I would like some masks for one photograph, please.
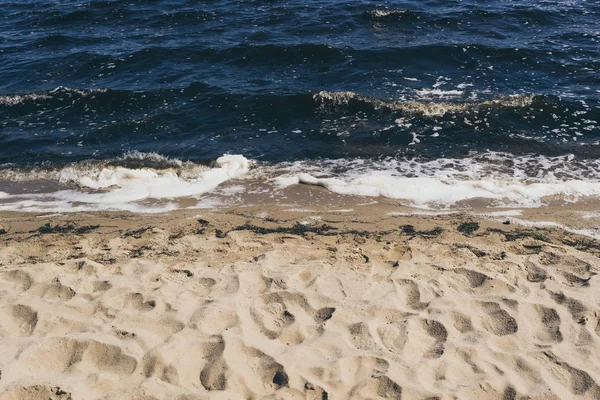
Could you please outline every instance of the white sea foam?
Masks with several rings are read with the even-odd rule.
[[[0,105],[14,106],[30,100],[33,101],[50,99],[51,96],[44,94],[26,94],[22,95],[12,95],[0,96]]]
[[[416,93],[420,98],[427,99],[452,98],[463,95],[465,91],[459,90],[443,90],[435,88],[436,89],[425,89],[417,90]]]
[[[431,216],[450,215],[455,214],[458,212],[456,211],[424,211],[420,210],[422,211],[418,211],[396,212],[390,212],[386,214],[389,216],[411,216],[420,215]]]
[[[169,211],[180,207],[173,201],[179,198],[189,197],[193,198],[212,191],[225,181],[242,176],[249,171],[249,160],[240,155],[226,155],[216,160],[216,167],[212,168],[195,166],[195,175],[184,177],[174,169],[158,170],[147,168],[136,169],[121,167],[106,167],[99,169],[75,167],[68,167],[54,173],[60,182],[75,183],[80,189],[62,190],[45,194],[25,194],[0,196],[7,201],[0,203],[0,210],[41,211],[61,211],[120,210],[139,212],[156,212]],[[198,202],[196,206],[201,208],[203,203]],[[143,201],[149,201],[151,205],[144,204]]]
[[[229,203],[240,200],[244,193],[263,194],[275,202],[284,195],[280,189],[298,184],[319,185],[335,193],[375,198],[382,197],[399,200],[403,204],[426,210],[454,210],[468,207],[468,200],[485,199],[486,205],[505,208],[540,207],[550,200],[570,202],[589,196],[600,196],[600,161],[578,160],[573,157],[514,156],[509,154],[488,152],[459,159],[438,159],[429,161],[409,159],[390,159],[375,161],[360,159],[315,160],[273,164],[255,163],[251,172],[249,160],[240,155],[220,157],[212,168],[155,154],[131,153],[112,161],[79,163],[57,170],[39,170],[29,171],[5,169],[0,172],[0,182],[12,181],[18,186],[24,181],[45,181],[55,182],[48,191],[57,186],[53,193],[25,193],[0,187],[0,210],[19,210],[56,212],[92,210],[124,210],[140,212],[159,212],[185,207],[207,207],[225,199]],[[217,191],[219,185],[231,179],[242,178],[268,179],[258,192],[249,185],[234,185]],[[516,216],[516,213],[502,211],[489,216]],[[205,202],[207,196],[213,196],[210,203]]]
[[[319,164],[295,163],[286,167],[286,173],[273,180],[280,186],[288,186],[294,184],[318,185],[340,194],[380,197],[402,200],[408,205],[420,208],[448,208],[472,199],[487,199],[496,207],[540,207],[551,198],[571,202],[587,196],[600,196],[600,165],[596,162],[577,163],[572,157],[516,157],[498,153],[489,153],[479,157],[475,156],[462,159],[438,159],[434,161],[422,162],[411,160],[389,160],[380,162],[331,160]]]
[[[520,210],[516,209],[518,210],[506,210],[491,212],[475,214],[475,215],[483,217],[488,217],[492,218],[501,217],[513,217],[522,215],[523,211],[524,210]]]
[[[298,183],[322,186],[335,193],[368,196],[380,196],[395,199],[408,200],[413,206],[424,207],[432,205],[448,206],[463,201],[478,198],[496,200],[500,204],[509,206],[537,207],[542,205],[542,200],[550,196],[563,196],[573,201],[582,196],[600,196],[600,182],[588,182],[573,180],[554,183],[535,183],[525,184],[515,180],[490,179],[473,181],[463,181],[455,180],[441,181],[435,178],[424,177],[414,178],[404,178],[378,173],[372,173],[349,180],[343,180],[335,178],[316,178],[308,174],[298,174]]]

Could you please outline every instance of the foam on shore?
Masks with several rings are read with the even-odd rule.
[[[212,167],[153,154],[132,153],[113,160],[75,163],[61,168],[49,169],[32,169],[6,168],[0,171],[0,210],[50,212],[109,210],[120,210],[136,212],[159,212],[185,208],[208,207],[221,202],[206,198],[214,194],[229,204],[243,201],[244,194],[257,195],[256,191],[248,190],[248,185],[237,185],[232,189],[218,187],[231,179],[244,179],[261,185],[259,192],[275,204],[286,199],[286,191],[299,184],[321,186],[335,194],[394,199],[407,206],[429,210],[458,210],[470,207],[470,201],[483,200],[488,207],[517,208],[541,207],[553,201],[567,203],[600,196],[600,161],[578,160],[568,155],[559,157],[525,156],[517,157],[509,154],[493,153],[474,155],[460,159],[411,160],[407,159],[368,160],[358,159],[316,160],[271,164],[250,161],[242,155],[226,155],[216,160]],[[31,190],[39,182],[49,182],[42,191]]]
[[[347,181],[335,178],[317,178],[309,174],[302,173],[295,178],[297,183],[322,186],[333,192],[341,194],[377,197],[382,197],[409,201],[410,205],[418,207],[441,206],[449,206],[464,201],[474,199],[487,199],[497,201],[499,206],[532,207],[540,207],[543,203],[543,199],[552,196],[561,196],[568,201],[576,201],[583,196],[600,196],[600,183],[577,180],[573,180],[551,183],[523,183],[516,180],[505,180],[497,179],[460,181],[456,180],[441,181],[435,178],[426,177],[403,178],[384,174],[376,173],[369,174]]]
[[[99,169],[68,167],[52,174],[61,182],[75,184],[76,188],[40,194],[28,194],[0,195],[6,202],[0,204],[0,210],[33,211],[73,211],[118,210],[137,212],[158,212],[169,211],[180,207],[171,201],[184,197],[196,197],[212,191],[227,180],[241,176],[249,171],[249,160],[240,155],[225,155],[216,160],[216,166],[212,168],[196,165],[193,169],[196,176],[189,176],[191,172],[188,168],[187,176],[172,168],[159,170],[150,168],[103,167]],[[142,204],[143,201],[151,201],[155,204]]]

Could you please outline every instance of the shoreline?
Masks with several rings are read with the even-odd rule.
[[[599,199],[592,197],[584,197],[575,202],[568,202],[560,198],[547,197],[545,205],[536,207],[502,206],[492,204],[489,200],[477,198],[462,202],[450,207],[417,207],[403,200],[380,197],[336,193],[317,185],[298,184],[286,187],[275,188],[273,184],[254,179],[235,179],[220,184],[217,190],[198,197],[182,197],[166,201],[158,199],[146,199],[136,204],[131,202],[133,211],[121,210],[80,210],[75,208],[84,203],[74,203],[65,210],[37,210],[32,211],[2,210],[2,203],[0,199],[0,218],[4,219],[13,216],[33,216],[40,218],[60,216],[66,218],[70,215],[135,215],[145,218],[155,216],[200,214],[209,212],[220,213],[239,213],[254,218],[268,218],[274,215],[284,215],[286,219],[304,216],[313,219],[317,217],[347,214],[347,218],[374,222],[397,216],[414,216],[431,217],[452,215],[463,218],[484,219],[499,222],[509,221],[514,224],[529,227],[549,228],[553,227],[594,239],[600,239],[600,214]],[[175,209],[164,211],[159,211],[170,203]]]
[[[600,397],[600,369],[594,361],[600,353],[598,277],[600,241],[559,229],[519,226],[512,217],[494,216],[497,220],[471,214],[404,215],[401,207],[388,201],[345,208],[348,198],[331,199],[329,192],[311,190],[314,203],[309,213],[297,197],[291,206],[251,205],[215,210],[185,210],[149,215],[118,212],[47,214],[0,212],[0,288],[2,321],[0,399],[155,399],[320,398],[441,398],[490,399],[526,397],[536,399]],[[519,218],[566,219],[574,210],[525,210]]]

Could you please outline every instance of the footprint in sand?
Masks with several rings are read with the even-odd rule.
[[[202,347],[201,352],[206,360],[206,365],[201,371],[199,377],[201,385],[208,391],[218,390],[221,391],[226,389],[227,380],[227,376],[229,369],[223,357],[223,355],[225,348],[225,343],[222,336],[215,336],[201,346]]]
[[[174,365],[166,365],[160,356],[154,354],[154,351],[145,355],[141,363],[143,374],[146,378],[156,377],[162,381],[173,385],[180,386],[178,371]]]
[[[367,381],[355,386],[350,392],[347,398],[351,400],[374,399],[398,399],[402,398],[402,388],[395,382],[386,376],[382,376],[380,377],[372,378]]]
[[[265,295],[255,300],[254,305],[250,310],[250,314],[253,320],[258,326],[261,332],[270,339],[277,339],[288,345],[298,345],[308,338],[314,338],[323,334],[323,324],[334,316],[335,308],[325,307],[315,310],[311,307],[303,294],[282,291]]]
[[[92,284],[92,291],[95,292],[103,292],[108,290],[112,288],[112,286],[109,281],[105,280],[101,280],[99,281],[94,281]]]
[[[70,268],[69,272],[80,275],[95,276],[97,271],[102,269],[103,265],[99,263],[86,259],[81,259],[77,260],[74,260],[68,264]]]
[[[406,328],[408,334],[403,353],[405,357],[411,359],[434,358],[438,358],[444,353],[447,336],[447,331],[444,325],[437,321],[428,319],[424,319],[417,317],[407,319]]]
[[[188,283],[192,278],[194,274],[190,270],[184,269],[172,269],[161,275],[161,279],[166,282],[176,283],[182,285]]]
[[[472,321],[470,317],[458,311],[455,311],[450,314],[453,324],[454,328],[461,333],[465,333],[473,331]]]
[[[472,288],[476,288],[480,287],[486,283],[486,281],[490,280],[491,278],[484,274],[476,271],[470,270],[463,268],[457,268],[451,271],[461,276],[465,279],[468,287]]]
[[[1,312],[3,318],[0,318],[0,322],[7,331],[8,334],[12,336],[31,336],[38,322],[38,313],[29,306],[17,304],[4,308]]]
[[[353,388],[359,387],[367,383],[372,379],[376,379],[385,376],[390,367],[389,362],[381,358],[370,356],[354,356],[342,358],[330,364],[310,370],[311,375],[322,382],[327,382],[328,386],[336,389],[337,395],[341,398],[348,398],[348,393],[352,392]]]
[[[157,345],[162,343],[171,336],[181,331],[185,328],[184,324],[173,316],[169,315],[164,317],[159,317],[144,315],[133,315],[121,312],[113,322],[115,328],[122,331],[135,333],[137,337],[143,340],[148,345]]]
[[[39,370],[54,374],[61,373],[77,365],[78,369],[88,371],[92,373],[100,371],[110,372],[123,377],[131,374],[137,367],[136,359],[124,353],[119,346],[107,344],[93,340],[81,340],[66,338],[51,338],[36,342],[22,352],[19,357],[19,363],[31,370]]]
[[[380,342],[386,350],[395,355],[407,357],[411,359],[434,358],[440,357],[444,352],[444,347],[447,340],[448,333],[444,325],[438,321],[416,317],[412,317],[405,320],[391,324],[382,325],[378,326],[376,330],[377,336]]]
[[[189,326],[202,332],[209,335],[217,335],[234,326],[238,325],[239,319],[235,310],[231,309],[226,306],[215,303],[209,303],[196,311],[190,318]]]
[[[514,334],[518,331],[518,326],[515,319],[497,303],[493,302],[483,302],[480,306],[482,312],[481,321],[484,329],[489,332],[497,336],[502,336]]]
[[[62,302],[67,301],[74,297],[76,293],[73,289],[63,284],[57,280],[55,282],[48,284],[38,284],[32,287],[31,292],[40,298],[45,300],[49,302]]]
[[[315,323],[320,324],[324,323],[333,317],[334,314],[336,310],[334,307],[324,307],[319,309],[314,312],[314,319]]]
[[[270,287],[272,282],[272,279],[266,277],[258,271],[250,270],[252,271],[244,271],[239,274],[240,294],[241,294],[247,297],[252,297],[264,294]]]
[[[26,291],[32,286],[33,280],[29,274],[21,270],[13,270],[0,273],[0,277],[8,286],[17,291],[22,292]]]
[[[578,316],[579,315],[589,310],[578,300],[571,298],[567,296],[561,292],[550,292],[550,296],[556,303],[562,307],[565,307],[576,321]]]
[[[552,353],[550,352],[544,352],[543,355],[549,364],[548,363],[549,369],[553,376],[559,383],[567,388],[574,395],[581,396],[586,399],[600,399],[600,388],[593,379],[587,372],[580,370],[561,360]]]
[[[130,293],[125,296],[124,303],[124,308],[131,308],[135,310],[142,311],[150,311],[156,308],[156,303],[154,300],[144,301],[144,296],[140,293]]]
[[[268,395],[274,394],[277,390],[288,386],[289,378],[283,366],[270,356],[255,348],[246,345],[239,340],[228,341],[224,353],[225,359],[230,368],[231,372],[242,378],[245,385],[255,396],[251,397],[262,398]]]
[[[359,322],[348,326],[347,336],[350,346],[356,349],[361,350],[376,350],[376,344],[371,335],[369,325],[363,322]]]
[[[377,328],[377,334],[384,348],[391,353],[398,355],[402,354],[405,345],[408,338],[408,333],[405,323],[396,323],[388,325],[382,325]]]
[[[194,286],[196,290],[210,298],[216,298],[225,297],[238,294],[240,286],[238,275],[231,276],[221,275],[216,279],[210,278],[204,278],[199,281],[203,282],[195,285]]]
[[[501,280],[492,278],[487,275],[480,272],[464,268],[457,268],[451,271],[463,282],[462,285],[475,290],[484,291],[487,293],[501,294],[499,293],[513,293],[517,290],[512,286],[506,283]]]
[[[394,279],[400,297],[404,297],[405,302],[407,307],[414,310],[423,310],[427,308],[429,304],[428,302],[421,302],[421,292],[418,284],[412,280],[408,279]]]
[[[201,296],[206,296],[210,295],[213,287],[217,284],[217,280],[209,277],[203,277],[193,281],[191,285],[191,289],[197,294]]]
[[[480,382],[479,384],[466,386],[461,388],[457,391],[457,398],[467,400],[493,399],[504,400],[530,399],[533,400],[558,400],[558,398],[550,394],[546,394],[542,397],[519,396],[516,390],[510,386],[500,387],[499,389],[495,388],[488,382]]]
[[[207,288],[211,288],[217,283],[215,279],[206,277],[205,277],[198,279],[198,284],[200,287]]]
[[[250,314],[255,323],[257,324],[261,332],[270,339],[277,339],[281,334],[283,329],[292,325],[295,321],[294,315],[289,312],[284,303],[269,300],[264,298],[260,298],[255,302],[255,306],[250,309]]]
[[[547,345],[561,342],[563,339],[560,329],[561,321],[559,314],[554,308],[545,307],[539,304],[522,304],[519,306],[520,312],[520,320],[529,332],[529,336],[535,340],[538,344]]]

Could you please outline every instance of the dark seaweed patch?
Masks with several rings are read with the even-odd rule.
[[[327,236],[338,234],[337,232],[330,232],[337,229],[333,227],[325,224],[318,226],[311,226],[298,223],[291,227],[284,227],[270,228],[262,227],[246,224],[234,228],[234,231],[239,231],[246,230],[263,235],[275,233],[303,236],[309,233],[313,233],[318,235]]]
[[[76,228],[74,226],[70,224],[66,225],[52,225],[49,223],[47,223],[39,228],[38,228],[37,232],[41,234],[65,233],[67,233],[72,231]],[[34,232],[36,231],[31,231]]]
[[[101,226],[99,225],[89,225],[85,226],[79,227],[74,230],[74,233],[79,234],[83,234],[88,233],[99,228]]]
[[[480,225],[476,222],[463,222],[458,226],[457,230],[462,233],[467,235],[471,234],[479,229]]]
[[[424,238],[434,238],[438,236],[443,232],[443,228],[439,227],[439,226],[434,228],[430,230],[421,231],[417,231],[412,225],[405,225],[400,228],[402,233],[409,236],[414,236],[418,235]]]
[[[149,230],[153,228],[151,227],[145,227],[135,230],[129,230],[123,234],[123,237],[128,237],[141,238],[144,233]]]
[[[416,233],[414,226],[410,225],[405,225],[401,227],[402,234],[403,233],[407,235],[415,235]]]
[[[131,251],[131,258],[138,258],[142,256],[145,251],[151,250],[151,248],[147,246],[144,245],[135,250]]]
[[[488,232],[498,233],[504,236],[506,241],[514,241],[520,239],[527,238],[531,238],[537,240],[546,242],[550,242],[544,231],[521,230],[510,232],[504,231],[500,229],[492,228],[488,228]]]
[[[581,251],[589,251],[591,250],[600,251],[600,243],[594,240],[587,238],[573,238],[567,237],[562,239],[562,243],[569,246]]]
[[[218,229],[216,229],[215,232],[215,236],[218,238],[225,238],[227,234],[227,232],[224,232]]]
[[[42,226],[36,230],[30,231],[30,233],[48,234],[63,233],[67,233],[84,234],[92,231],[99,228],[101,225],[90,225],[79,227],[77,227],[71,224],[59,225],[52,225],[51,223],[47,223]]]

